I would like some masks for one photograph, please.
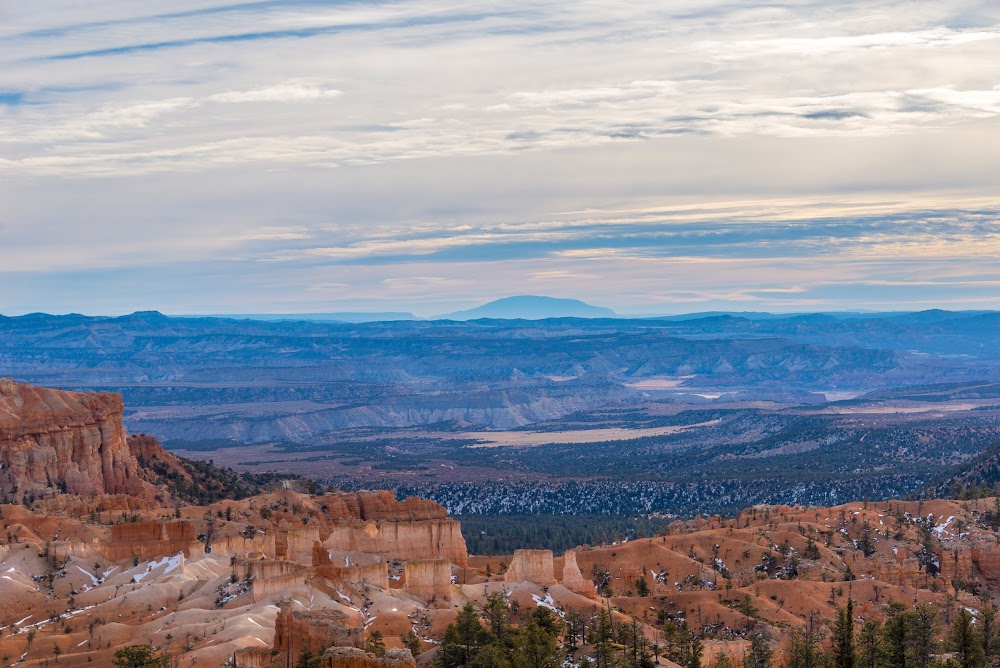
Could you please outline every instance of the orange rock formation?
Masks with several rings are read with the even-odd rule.
[[[576,559],[576,554],[574,550],[567,550],[564,555],[564,562],[562,584],[575,593],[592,598],[596,598],[596,589],[593,581],[583,577]]]
[[[403,572],[403,580],[404,590],[424,600],[436,599],[446,601],[451,600],[452,596],[451,571],[451,563],[443,558],[424,560],[414,560],[406,563]]]
[[[319,655],[329,648],[336,647],[363,648],[365,643],[364,629],[342,612],[335,610],[309,610],[293,609],[294,603],[286,601],[281,604],[281,609],[275,622],[275,638],[274,647],[282,661],[289,665],[293,664],[304,650],[314,655]]]
[[[322,668],[415,668],[416,663],[409,650],[401,649],[393,649],[387,650],[384,657],[378,657],[359,649],[343,647],[336,647],[328,650],[323,654]]]
[[[168,522],[153,521],[117,524],[112,526],[110,540],[99,544],[98,549],[109,560],[116,561],[134,557],[145,559],[177,554],[182,552],[189,557],[194,553],[203,553],[203,545],[197,540],[195,529],[189,521],[180,520]]]
[[[505,581],[512,582],[529,581],[545,586],[555,584],[553,554],[551,550],[528,550],[522,549],[515,551],[512,561],[505,575]]]
[[[140,478],[136,461],[130,454],[122,424],[123,404],[120,395],[108,393],[79,393],[47,389],[16,383],[10,379],[0,379],[0,494],[19,496],[30,492],[53,493],[62,486],[70,494],[85,495],[106,494],[143,494],[150,491]]]
[[[462,566],[467,565],[468,557],[465,542],[458,522],[450,518],[396,521],[386,520],[369,521],[362,524],[347,525],[334,527],[324,543],[325,547],[347,552],[357,551],[381,554],[390,559],[402,560],[443,558]]]

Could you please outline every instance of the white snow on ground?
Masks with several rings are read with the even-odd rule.
[[[263,626],[258,623],[254,620],[248,614],[248,620],[253,624],[258,626],[259,627],[264,628]]]
[[[932,530],[938,535],[939,538],[943,537],[945,531],[950,524],[955,518],[954,516],[950,516],[945,522],[944,524],[936,527]]]
[[[82,568],[78,565],[75,567],[90,578],[94,586],[98,586],[101,582],[97,577]]]
[[[554,612],[562,617],[565,617],[565,613],[556,607],[554,600],[550,594],[546,594],[544,598],[538,595],[532,594],[532,598],[538,607],[546,608]]]
[[[163,574],[169,573],[179,568],[183,560],[183,553],[179,553],[170,557],[165,557],[161,560],[155,560],[147,564],[144,571],[133,576],[134,580],[138,583],[144,578],[155,570],[161,567],[166,566]]]

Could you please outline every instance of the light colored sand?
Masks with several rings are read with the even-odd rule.
[[[990,402],[972,403],[931,403],[920,405],[867,405],[844,407],[832,407],[822,411],[826,413],[843,414],[909,414],[955,412],[972,410],[982,405],[989,405],[996,400]]]
[[[685,378],[654,378],[630,383],[626,383],[625,386],[633,389],[644,390],[669,390],[678,388]]]
[[[719,419],[706,422],[681,426],[670,426],[642,429],[631,429],[617,428],[547,432],[521,431],[489,432],[464,432],[459,437],[476,439],[484,442],[468,447],[475,448],[518,447],[533,447],[548,444],[591,443],[609,441],[627,440],[646,437],[668,435],[717,424],[721,421]]]

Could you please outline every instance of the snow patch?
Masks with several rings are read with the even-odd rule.
[[[553,611],[561,617],[565,617],[565,613],[561,610],[557,608],[551,594],[547,594],[544,598],[535,594],[532,594],[532,598],[538,607],[542,607]]]

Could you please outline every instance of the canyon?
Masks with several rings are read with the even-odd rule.
[[[147,435],[125,436],[119,402],[114,396],[46,390],[4,381],[3,427],[0,451],[5,474],[20,496],[0,505],[5,540],[0,546],[0,626],[0,660],[5,665],[109,666],[115,652],[134,643],[148,643],[173,666],[291,667],[307,652],[329,668],[412,668],[431,665],[446,629],[468,603],[482,608],[498,594],[515,616],[540,607],[569,623],[593,627],[604,610],[614,622],[633,626],[655,644],[667,622],[682,622],[704,638],[705,661],[725,654],[738,662],[753,636],[764,634],[780,657],[791,632],[814,617],[830,621],[849,598],[863,619],[883,618],[888,603],[929,602],[949,618],[959,609],[982,610],[1000,588],[1000,503],[992,499],[856,502],[833,507],[753,506],[732,517],[707,516],[675,521],[658,535],[613,544],[580,546],[561,555],[537,549],[492,556],[469,554],[460,524],[435,502],[414,498],[399,500],[389,491],[303,490],[303,480],[277,480],[268,492],[196,506],[172,495],[144,465],[182,462]],[[383,655],[369,651],[377,632],[387,648]],[[594,649],[586,645],[573,649],[578,659]],[[109,456],[112,469],[99,467]]]
[[[152,435],[185,460],[210,460],[240,472],[307,476],[346,489],[391,489],[399,495],[432,498],[454,515],[499,516],[515,514],[564,515],[731,514],[756,503],[833,505],[861,498],[898,499],[936,485],[1000,437],[1000,343],[997,313],[930,311],[921,313],[770,316],[766,314],[710,314],[681,318],[558,318],[543,320],[406,321],[361,323],[180,317],[145,311],[118,317],[34,314],[0,318],[0,356],[7,374],[23,381],[69,389],[121,393],[125,398],[123,423],[131,433]],[[39,461],[33,485],[48,484]],[[220,489],[200,501],[212,502],[227,495]]]

